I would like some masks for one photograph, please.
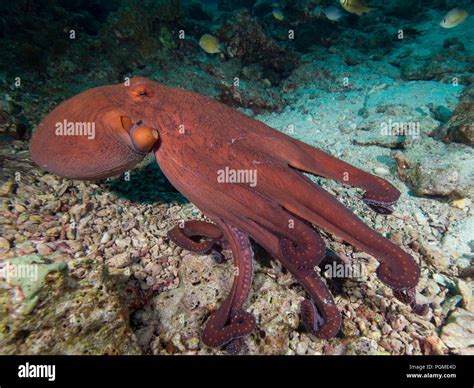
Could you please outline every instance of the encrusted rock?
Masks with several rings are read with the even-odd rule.
[[[78,281],[70,277],[63,262],[57,262],[37,256],[31,256],[14,259],[15,264],[25,264],[37,266],[38,277],[24,277],[14,280],[20,288],[16,293],[12,291],[13,283],[3,284],[0,288],[0,354],[139,354],[140,350],[128,323],[128,317],[124,316],[124,310],[112,285],[102,267],[96,264],[88,277]]]
[[[472,313],[474,313],[474,302],[472,294],[472,288],[467,282],[463,280],[458,278],[457,280],[456,278],[456,285],[459,292],[462,298],[462,304],[465,309]]]
[[[465,310],[457,307],[450,316],[448,320],[448,324],[443,327],[441,336],[441,340],[450,348],[457,351],[473,346],[474,342],[474,313]]]
[[[112,267],[119,268],[123,268],[131,264],[132,262],[129,251],[127,251],[120,254],[113,256],[108,262],[108,264]]]
[[[179,271],[180,287],[159,294],[153,301],[153,308],[160,321],[160,337],[167,345],[163,350],[167,353],[173,353],[178,352],[180,347],[185,348],[182,342],[186,343],[194,338],[200,338],[203,322],[210,311],[216,309],[225,297],[232,280],[232,270],[231,263],[217,265],[210,256],[188,254],[182,261]],[[180,334],[177,342],[176,334]]]
[[[437,137],[441,137],[446,141],[452,141],[467,144],[473,146],[474,144],[474,85],[471,85],[463,92],[453,115],[445,125],[441,127]]]
[[[377,342],[375,340],[364,337],[361,337],[349,343],[346,353],[348,355],[374,355],[379,353],[378,348]]]
[[[266,72],[274,71],[287,77],[297,64],[296,57],[291,55],[291,51],[279,47],[265,32],[256,18],[251,15],[247,10],[238,10],[229,18],[219,30],[217,34],[221,40],[225,43],[227,54],[231,57],[236,57],[241,58],[244,64],[260,63],[264,68],[263,75],[268,78]]]
[[[474,156],[474,151],[466,146],[454,145],[455,144],[447,145],[429,138],[425,138],[420,141],[415,143],[405,152],[396,152],[394,155],[397,165],[398,174],[401,179],[409,184],[418,195],[454,197],[465,197],[472,196],[474,189],[474,165],[471,163]]]

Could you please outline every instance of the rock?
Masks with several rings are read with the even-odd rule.
[[[15,184],[13,180],[11,180],[4,182],[0,187],[0,197],[5,197],[7,196],[13,191]]]
[[[255,113],[259,113],[263,111],[280,111],[285,104],[278,90],[270,88],[259,83],[240,80],[238,88],[232,84],[224,83],[220,84],[220,95],[218,96],[218,100],[226,104],[235,108],[249,108]]]
[[[114,242],[119,248],[125,249],[131,245],[131,240],[130,238],[126,238],[122,239],[123,238],[117,238],[119,239],[115,239]]]
[[[175,345],[167,348],[166,353],[173,353],[177,352],[175,335],[179,334],[180,342],[187,343],[192,339],[201,337],[205,317],[209,315],[210,310],[215,310],[221,303],[229,289],[232,281],[232,272],[231,263],[216,265],[211,256],[205,256],[189,254],[182,262],[178,274],[180,281],[179,287],[161,293],[153,299],[153,307],[160,320],[160,337],[164,343],[171,343]]]
[[[36,281],[24,278],[17,281],[23,292],[23,298],[15,298],[12,290],[4,286],[0,287],[0,354],[46,355],[113,354],[141,354],[128,322],[129,318],[124,313],[124,308],[114,288],[114,283],[108,276],[103,266],[96,264],[94,270],[88,272],[88,277],[78,281],[68,276],[65,263],[38,256],[16,258],[18,264],[38,265],[38,277]],[[32,309],[24,308],[36,300]]]
[[[347,348],[346,355],[373,355],[378,354],[378,346],[375,340],[364,337],[361,337],[349,343]]]
[[[448,348],[446,346],[440,339],[438,336],[433,334],[425,338],[425,340],[423,344],[424,352],[425,355],[442,355],[448,352]]]
[[[251,65],[244,66],[241,71],[241,76],[246,79],[248,80],[255,81],[260,81],[263,77],[263,69],[261,65],[257,64],[249,64]]]
[[[38,254],[41,256],[46,256],[50,255],[53,251],[47,244],[40,243],[42,244],[38,244],[36,248],[37,248]]]
[[[0,237],[0,253],[4,254],[9,251],[10,247],[10,242],[6,239],[4,237]]]
[[[300,341],[297,345],[296,350],[296,354],[299,355],[304,355],[307,353],[308,349],[308,342],[306,341]]]
[[[200,342],[199,338],[195,337],[191,338],[186,342],[186,344],[188,349],[191,350],[196,350],[199,348],[199,344]]]
[[[468,198],[462,198],[460,199],[456,199],[451,202],[451,204],[452,206],[462,210],[469,206],[471,204],[471,200]]]
[[[444,254],[457,262],[466,261],[467,258],[472,256],[473,247],[472,242],[474,239],[474,213],[471,211],[462,214],[462,218],[452,221],[444,234],[440,246],[444,253]],[[463,267],[464,267],[469,263],[466,263]]]
[[[129,251],[126,251],[122,253],[114,256],[110,259],[108,261],[109,266],[116,268],[123,268],[130,265],[132,262]]]
[[[255,276],[254,283],[258,290],[248,308],[256,317],[258,324],[259,332],[264,334],[256,342],[252,341],[249,345],[252,354],[279,355],[285,354],[289,346],[289,340],[291,333],[297,329],[300,323],[299,314],[299,306],[302,298],[293,291],[276,282],[264,274],[259,274]],[[310,346],[310,335],[301,335],[293,350],[296,352],[299,344],[299,351],[303,351],[304,347]]]
[[[407,50],[400,54],[396,61],[392,62],[394,64],[396,63],[400,68],[403,78],[407,80],[432,80],[443,81],[452,84],[454,76],[458,78],[460,83],[467,84],[471,82],[472,76],[470,71],[469,56],[467,50],[457,44],[453,44],[443,48],[436,52],[431,52],[428,54],[419,55],[415,52]]]
[[[474,313],[474,305],[472,293],[472,288],[467,282],[463,280],[458,278],[457,280],[456,278],[456,285],[459,292],[462,298],[462,304],[465,309],[472,313]]]
[[[451,290],[455,290],[456,287],[455,286],[454,282],[442,274],[437,273],[433,275],[433,280],[437,281],[435,282]]]
[[[93,204],[89,202],[87,203],[83,203],[77,204],[71,207],[69,211],[70,214],[76,217],[76,219],[79,219],[84,215],[91,210],[92,205]]]
[[[405,136],[386,136],[378,134],[376,131],[369,132],[363,131],[358,131],[352,140],[353,144],[363,146],[377,146],[381,147],[394,149],[405,148],[407,139]]]
[[[435,245],[433,245],[423,239],[419,239],[418,242],[419,250],[425,260],[429,261],[436,269],[441,270],[445,270],[449,267],[451,263],[450,258],[446,255],[444,253],[440,248]]]
[[[462,299],[462,296],[460,295],[455,295],[451,297],[446,299],[442,304],[442,311],[444,315],[448,315],[450,311],[455,309],[455,308],[459,303]]]
[[[280,48],[273,39],[268,36],[256,18],[251,15],[247,10],[238,10],[231,15],[217,33],[218,38],[225,44],[227,53],[232,58],[240,58],[244,64],[258,63],[263,66],[263,77],[270,78],[265,72],[272,70],[284,77],[288,76],[298,63],[296,57],[292,54],[291,50]]]
[[[18,213],[22,213],[26,211],[27,210],[25,206],[21,204],[15,203],[14,206],[15,211]]]
[[[153,339],[154,333],[155,328],[152,326],[148,326],[141,328],[135,332],[135,334],[139,343],[142,348],[147,349],[152,339]]]
[[[442,105],[438,105],[430,104],[428,106],[431,114],[434,118],[436,120],[441,123],[445,123],[450,119],[453,114],[451,110],[446,107]]]
[[[106,244],[109,240],[110,242],[111,237],[109,233],[107,232],[105,232],[102,236],[100,242],[100,244]]]
[[[416,210],[414,214],[414,217],[418,225],[422,226],[427,224],[427,219],[424,215],[420,210]]]
[[[445,141],[449,142],[453,141],[462,143],[473,146],[474,144],[474,84],[465,89],[461,96],[458,104],[452,116],[445,125],[441,126],[435,136]]]
[[[474,314],[461,308],[456,308],[450,316],[448,320],[448,324],[442,328],[441,339],[449,348],[456,350],[461,350],[470,347],[474,344]]]
[[[375,145],[387,148],[403,149],[420,140],[420,138],[431,135],[436,128],[438,128],[440,123],[431,117],[428,112],[421,108],[415,109],[411,106],[403,104],[383,103],[383,98],[390,98],[388,93],[394,88],[388,88],[381,91],[376,91],[368,95],[366,106],[358,113],[366,119],[358,125],[359,129],[355,134],[352,140],[356,145]],[[410,92],[409,88],[406,92]]]
[[[390,174],[390,171],[387,169],[383,167],[377,167],[373,169],[373,171],[376,175],[385,176]]]
[[[397,152],[393,155],[397,163],[397,169],[399,177],[404,181],[409,184],[418,195],[427,196],[462,197],[471,197],[474,191],[474,165],[472,162],[474,155],[474,151],[466,146],[448,145],[438,142],[430,138],[424,138],[418,142],[413,143],[405,152]]]

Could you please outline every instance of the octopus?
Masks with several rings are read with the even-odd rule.
[[[30,143],[31,158],[39,166],[49,172],[72,179],[98,180],[119,175],[131,169],[149,153],[153,154],[161,170],[174,187],[199,208],[210,221],[190,220],[181,223],[168,232],[169,240],[187,250],[219,257],[223,249],[230,248],[235,268],[232,287],[222,304],[210,315],[202,334],[202,342],[209,347],[221,347],[234,354],[245,349],[244,338],[253,332],[256,326],[256,318],[244,308],[252,289],[253,265],[252,240],[260,245],[289,272],[304,288],[306,295],[300,306],[300,320],[307,331],[322,339],[328,339],[337,335],[341,325],[341,314],[319,269],[324,262],[332,259],[319,232],[319,228],[377,259],[379,263],[376,272],[379,279],[393,290],[394,296],[411,307],[416,313],[423,314],[427,306],[416,303],[415,291],[420,275],[420,267],[413,257],[368,226],[307,175],[327,178],[363,190],[362,200],[375,212],[388,215],[401,194],[392,184],[270,127],[210,98],[190,91],[168,87],[145,78],[137,77],[120,84],[89,89],[63,102],[44,118],[35,132]]]

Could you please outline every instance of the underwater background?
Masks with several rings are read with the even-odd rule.
[[[210,313],[221,303],[231,286],[233,269],[230,261],[218,265],[211,256],[196,255],[173,245],[165,234],[181,220],[204,218],[200,211],[171,186],[150,156],[128,175],[98,182],[73,181],[49,174],[32,163],[27,144],[39,121],[63,100],[91,87],[122,82],[128,77],[143,76],[169,86],[191,90],[216,99],[272,127],[393,183],[402,194],[393,216],[378,216],[355,199],[357,191],[320,178],[316,181],[373,228],[419,260],[422,270],[416,298],[431,307],[427,316],[419,316],[390,296],[392,291],[375,278],[376,260],[327,234],[322,235],[328,246],[348,263],[360,262],[369,275],[364,281],[337,278],[328,282],[344,319],[337,338],[321,340],[302,330],[297,311],[305,293],[292,276],[257,246],[255,254],[255,279],[247,310],[257,318],[257,330],[245,339],[249,354],[474,354],[473,266],[474,220],[472,201],[474,190],[474,87],[474,19],[474,4],[469,0],[367,0],[367,13],[362,1],[352,0],[353,9],[336,0],[269,1],[87,0],[19,0],[0,3],[0,335],[0,354],[220,354],[224,351],[203,346],[199,335]],[[9,264],[37,264],[39,276],[34,280],[7,276]]]

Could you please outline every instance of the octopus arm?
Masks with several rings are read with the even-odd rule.
[[[363,189],[365,192],[363,196],[363,201],[376,212],[384,214],[389,214],[393,212],[393,208],[401,193],[391,184],[385,180],[357,168],[329,154],[300,141],[279,133],[271,135],[267,137],[265,142],[262,146],[269,154],[277,155],[293,168],[313,175],[335,180],[343,184]]]
[[[251,291],[253,272],[253,253],[248,236],[235,226],[223,221],[219,217],[214,217],[214,220],[222,230],[225,238],[228,242],[232,251],[234,262],[234,279],[232,287],[227,297],[220,307],[213,313],[209,319],[203,332],[202,339],[207,346],[214,347],[226,346],[227,350],[231,353],[239,353],[243,346],[241,338],[251,333],[255,328],[256,323],[254,316],[242,309]]]
[[[277,201],[280,206],[289,212],[342,239],[357,248],[375,257],[381,264],[376,271],[380,280],[394,289],[403,289],[413,287],[417,284],[420,273],[419,266],[411,256],[389,240],[370,228],[336,199],[319,186],[299,172],[289,168],[285,169],[268,166],[264,175],[266,179],[260,179],[260,185],[259,190]],[[274,178],[278,174],[278,179]]]

